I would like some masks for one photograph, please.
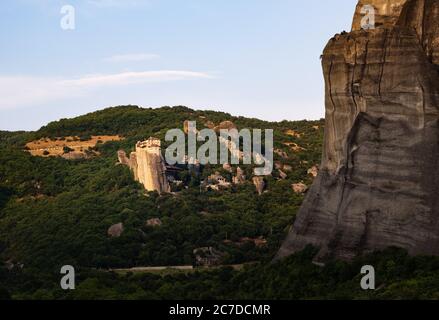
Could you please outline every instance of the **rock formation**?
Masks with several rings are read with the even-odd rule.
[[[161,153],[161,143],[159,139],[150,138],[147,140],[142,142],[138,142],[136,146],[136,154],[137,170],[134,168],[137,172],[138,181],[142,183],[147,191],[158,191],[159,193],[170,192],[170,187],[167,180],[165,162]]]
[[[294,192],[294,193],[298,194],[302,194],[306,192],[308,189],[307,185],[306,185],[303,183],[295,183],[297,184],[292,184],[292,188]]]
[[[314,166],[307,170],[308,175],[313,176],[311,177],[316,178],[318,175],[319,170],[318,166]]]
[[[166,192],[170,192],[170,187],[167,179],[165,162],[161,153],[161,143],[159,139],[153,138],[152,137],[147,140],[136,144],[136,151],[130,154],[130,158],[128,161],[124,151],[120,150],[118,153],[119,162],[129,166],[133,172],[135,180],[143,184],[143,185],[147,191],[156,191],[160,193]]]
[[[367,252],[392,246],[406,248],[410,254],[428,254],[439,255],[439,204],[437,200],[439,187],[439,113],[438,36],[439,0],[396,0],[392,1],[376,0],[360,0],[355,13],[352,32],[334,36],[325,48],[322,61],[326,86],[326,119],[323,157],[320,171],[297,216],[294,226],[278,253],[277,259],[303,249],[308,243],[321,248],[315,261],[323,261],[329,257],[349,259]],[[378,12],[376,28],[368,31],[360,29],[362,4],[373,4]]]
[[[256,190],[260,196],[262,194],[265,188],[265,182],[264,177],[260,176],[256,176],[252,179],[254,186],[255,184]]]
[[[139,179],[137,167],[137,157],[136,152],[131,152],[130,155],[129,166],[132,171],[134,175],[134,179],[137,181],[139,181]]]
[[[119,224],[115,224],[110,227],[107,232],[107,235],[113,238],[116,238],[121,236],[124,230],[124,228],[123,223],[117,223]]]
[[[162,225],[162,221],[158,218],[151,218],[153,219],[148,219],[146,222],[146,226],[157,227],[161,226]]]
[[[241,184],[245,183],[246,179],[245,172],[239,167],[237,167],[236,174],[237,175],[232,178],[234,184]]]
[[[120,150],[117,152],[119,164],[126,165],[126,166],[130,166],[130,159],[128,159],[125,151],[124,150]]]
[[[280,179],[284,180],[287,179],[288,175],[286,173],[279,169],[278,171]]]

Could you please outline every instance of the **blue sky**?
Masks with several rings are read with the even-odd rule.
[[[349,30],[356,0],[271,0],[73,0],[69,1],[49,0],[6,0],[0,8],[0,130],[34,130],[50,121],[82,114],[114,105],[133,104],[148,107],[183,105],[197,109],[220,110],[234,114],[276,121],[281,120],[319,119],[324,116],[324,87],[319,57],[329,38],[343,30]],[[61,7],[67,4],[73,5],[76,11],[76,30],[64,30],[60,27]]]

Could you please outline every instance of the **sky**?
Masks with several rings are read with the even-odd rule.
[[[5,0],[0,7],[0,130],[35,130],[51,121],[72,117],[112,106],[132,104],[147,107],[183,105],[196,109],[223,111],[239,116],[253,117],[270,121],[316,119],[324,118],[324,86],[320,56],[328,40],[335,34],[350,28],[356,0],[107,0]],[[66,22],[70,23],[68,12],[60,10],[68,4],[75,9],[74,29],[62,29]]]

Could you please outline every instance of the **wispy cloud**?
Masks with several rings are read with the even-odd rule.
[[[128,54],[114,55],[110,57],[105,58],[104,61],[107,62],[117,63],[126,62],[138,62],[143,61],[152,60],[160,58],[160,56],[156,54],[138,53],[134,53],[136,54]]]
[[[210,79],[214,77],[206,73],[189,71],[177,71],[163,70],[161,71],[128,72],[106,75],[90,75],[77,79],[64,81],[63,84],[82,87],[99,86],[115,86],[126,85],[145,82],[157,82],[181,80],[198,79]]]
[[[201,79],[210,79],[215,78],[208,73],[189,71],[163,70],[159,71],[127,72],[122,73],[101,75],[90,75],[72,79],[48,77],[22,76],[0,76],[0,109],[8,109],[18,107],[39,105],[50,102],[84,96],[91,94],[94,89],[104,88],[108,87],[113,88],[122,86],[161,82],[190,80]]]

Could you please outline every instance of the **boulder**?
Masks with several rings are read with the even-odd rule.
[[[294,192],[294,193],[298,194],[302,194],[306,192],[308,189],[307,185],[306,185],[303,183],[295,183],[297,184],[292,184],[292,188]]]
[[[316,178],[318,174],[319,170],[318,166],[316,166],[318,165],[314,166],[309,169],[308,169],[307,173],[314,178]]]
[[[162,221],[158,218],[151,218],[153,219],[149,219],[146,221],[146,225],[148,226],[155,227],[160,226],[162,225]]]
[[[108,236],[113,238],[117,238],[121,236],[124,230],[124,228],[123,223],[113,224],[107,231],[107,234]]]

